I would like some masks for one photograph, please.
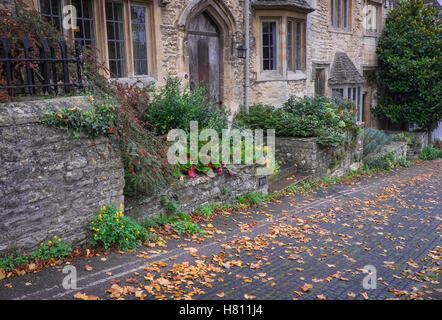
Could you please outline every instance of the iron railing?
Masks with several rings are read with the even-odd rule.
[[[58,48],[49,44],[48,38],[40,40],[37,47],[31,46],[29,39],[25,38],[21,39],[23,54],[21,58],[12,57],[7,37],[0,37],[0,78],[2,81],[0,84],[0,91],[7,91],[9,96],[14,96],[18,94],[25,95],[35,95],[39,92],[46,94],[52,94],[69,93],[72,87],[85,89],[85,82],[83,79],[83,70],[84,58],[81,45],[77,42],[75,46],[75,55],[69,58],[66,42],[62,40],[57,41]]]

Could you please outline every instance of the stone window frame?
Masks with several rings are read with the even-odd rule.
[[[157,11],[162,9],[158,6],[158,2],[153,0],[108,0],[114,2],[118,2],[123,4],[123,11],[125,46],[126,55],[125,60],[126,73],[124,77],[118,78],[118,81],[131,83],[133,79],[148,83],[155,82],[158,74],[157,52],[160,46],[159,42],[159,32],[156,21],[158,17]],[[146,26],[148,33],[148,62],[149,66],[147,75],[135,75],[134,69],[131,26],[130,13],[130,9],[131,5],[145,6],[147,10]],[[106,20],[105,4],[107,0],[93,0],[94,27],[95,35],[95,44],[98,50],[97,55],[99,61],[103,63],[106,68],[109,69]],[[40,13],[40,7],[39,0],[26,0],[24,1]],[[74,35],[74,30],[69,30],[64,32],[69,42],[73,43]],[[59,0],[65,5],[70,4],[70,0]],[[105,76],[110,77],[106,71]]]
[[[147,71],[146,73],[136,74],[136,68],[135,64],[137,59],[141,61],[144,59],[135,58],[134,49],[132,50],[133,54],[132,60],[134,73],[134,77],[138,77],[149,76],[151,68],[150,64],[151,58],[149,55],[150,49],[152,45],[150,41],[149,35],[150,31],[148,19],[150,18],[149,7],[145,4],[139,4],[135,2],[130,2],[130,23],[132,28],[133,24],[132,19],[132,8],[135,7],[143,8],[145,11],[145,19],[144,28],[146,39],[145,38],[146,44],[146,67]],[[132,48],[134,47],[135,43],[134,39],[132,37]],[[133,29],[131,29],[131,33],[133,36]]]
[[[253,30],[256,46],[255,54],[256,60],[255,59],[256,80],[257,82],[264,81],[278,81],[301,80],[306,80],[306,35],[307,13],[295,11],[279,10],[272,10],[256,9],[253,21]],[[276,70],[263,70],[262,53],[262,21],[277,21],[277,66]],[[301,70],[291,71],[288,70],[287,48],[287,26],[288,20],[300,22],[302,30],[301,39],[302,43],[301,48],[301,53],[302,57],[301,62]]]
[[[260,38],[262,42],[260,47],[260,51],[262,55],[261,60],[261,71],[264,72],[270,71],[269,72],[278,70],[280,62],[278,61],[279,49],[278,47],[280,42],[280,36],[278,30],[281,22],[276,19],[263,19],[260,21],[261,29]],[[272,47],[273,51],[273,57],[266,59],[264,57],[264,49],[265,51],[264,42],[264,23],[275,23],[275,32],[273,41],[272,45],[268,45],[267,47]],[[265,69],[265,60],[272,60],[273,68]]]
[[[347,33],[351,33],[352,27],[353,14],[354,4],[355,1],[351,0],[328,0],[328,15],[327,13],[328,19],[329,31]],[[339,15],[340,26],[337,26],[338,22],[338,13],[337,9],[340,2],[340,17]],[[345,8],[344,3],[348,4]],[[344,15],[346,11],[347,15]],[[345,24],[345,20],[346,22],[346,27]]]
[[[357,121],[362,122],[363,104],[362,97],[363,99],[363,85],[359,84],[346,84],[344,85],[334,85],[329,87],[329,96],[333,98],[338,97],[333,92],[337,90],[342,90],[342,96],[339,98],[350,100],[355,103],[355,106],[357,110],[356,117]]]
[[[383,25],[383,8],[382,1],[378,0],[365,0],[364,2],[362,15],[363,19],[363,25],[364,35],[367,36],[371,36],[378,37],[381,33]],[[375,7],[379,9],[376,16],[377,20],[377,27],[376,31],[368,30],[367,25],[367,16],[368,6],[370,5]]]
[[[288,27],[289,21],[292,25],[293,31],[292,29],[292,37],[291,41],[292,47],[291,61],[295,66],[294,70],[289,68],[288,64],[289,58],[287,61],[287,73],[291,72],[295,73],[300,71],[304,73],[306,69],[305,60],[305,56],[306,50],[303,49],[306,47],[305,39],[306,27],[305,21],[288,17],[287,20],[287,35],[286,40],[288,44],[288,35],[289,37]],[[300,30],[300,37],[299,42],[300,40],[299,53],[297,50],[298,41],[296,32],[293,32],[294,30],[298,30],[298,23]],[[287,58],[288,58],[289,53],[287,49]],[[287,44],[287,48],[288,50],[288,46]]]

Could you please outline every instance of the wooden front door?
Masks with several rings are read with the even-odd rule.
[[[220,34],[218,29],[209,16],[205,12],[192,19],[189,25],[188,37],[187,41],[189,58],[190,88],[193,89],[198,86],[202,86],[206,87],[208,96],[211,101],[217,103],[221,103],[220,94]]]
[[[315,95],[324,96],[326,95],[326,86],[325,88],[326,80],[326,69],[316,69],[315,72]]]

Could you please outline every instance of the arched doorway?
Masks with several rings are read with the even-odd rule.
[[[221,81],[220,76],[220,71],[221,37],[219,29],[207,12],[202,12],[191,19],[188,26],[187,39],[187,44],[189,67],[189,76],[190,88],[193,89],[198,86],[206,86],[208,91],[208,96],[211,101],[219,104],[221,103],[220,86]]]

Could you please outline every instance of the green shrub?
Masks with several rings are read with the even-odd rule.
[[[389,170],[393,167],[395,163],[394,160],[395,152],[393,151],[383,156],[366,160],[364,162],[367,167],[372,170]]]
[[[23,264],[28,264],[36,260],[48,260],[53,259],[62,261],[67,256],[71,254],[72,250],[70,246],[56,236],[54,236],[53,239],[43,243],[41,243],[39,249],[33,252],[30,256],[26,255],[14,256],[12,255],[2,259],[0,259],[0,268],[7,272],[11,271],[19,266]]]
[[[189,234],[191,235],[203,232],[201,228],[198,224],[192,222],[192,218],[189,214],[181,212],[177,212],[177,213],[171,216],[162,215],[159,217],[150,218],[146,219],[143,225],[146,229],[150,228],[154,228],[154,229],[162,227],[169,225],[178,235],[185,234]]]
[[[178,221],[171,222],[170,225],[173,230],[179,235],[183,234],[187,234],[191,235],[201,233],[202,229],[199,225],[192,222],[188,220],[176,220]]]
[[[169,218],[167,217],[168,216],[163,214],[159,216],[161,217],[148,218],[144,221],[143,225],[146,229],[153,228],[155,229],[160,227],[163,226],[169,222]]]
[[[68,245],[55,235],[54,238],[45,243],[40,243],[40,248],[31,255],[31,258],[36,259],[44,260],[55,259],[62,259],[70,254],[72,250],[69,245]]]
[[[109,104],[96,104],[94,108],[88,111],[82,111],[76,108],[67,109],[63,108],[56,110],[50,107],[48,112],[44,114],[43,124],[54,127],[63,127],[72,130],[73,135],[78,138],[81,132],[91,137],[95,137],[109,134],[110,129],[114,126],[116,118],[114,112],[115,108]]]
[[[227,127],[227,113],[224,108],[220,108],[213,104],[207,102],[206,90],[200,87],[191,91],[188,87],[182,88],[181,81],[177,78],[170,77],[166,79],[166,85],[158,90],[154,88],[152,95],[152,101],[148,109],[145,114],[145,119],[149,124],[153,126],[158,134],[163,135],[167,134],[171,129],[181,129],[189,133],[190,121],[197,121],[199,129],[207,128],[211,128],[221,132],[222,129]]]
[[[390,144],[393,138],[389,135],[385,134],[382,130],[378,130],[370,128],[368,128],[363,131],[363,136],[364,156],[365,156],[372,153],[377,153],[381,151],[384,146]]]
[[[16,257],[11,255],[5,258],[0,259],[0,269],[2,269],[7,272],[11,271],[18,266],[22,265],[23,264],[27,264],[30,262],[30,258],[27,256],[18,256]]]
[[[145,240],[149,238],[149,232],[133,220],[125,216],[122,211],[122,206],[119,211],[113,204],[101,208],[100,212],[93,220],[90,224],[89,227],[93,237],[91,241],[94,246],[98,243],[102,243],[107,251],[112,245],[116,245],[119,250],[135,250]]]
[[[253,193],[251,192],[246,193],[244,196],[238,198],[238,202],[241,204],[254,205],[259,205],[263,202],[265,198],[261,191]]]
[[[353,132],[355,136],[359,133],[360,129],[357,125],[355,117],[356,110],[351,102],[347,100],[337,99],[332,99],[324,97],[306,97],[302,98],[294,97],[290,97],[288,101],[284,104],[282,108],[278,108],[268,105],[257,105],[251,106],[248,115],[243,107],[235,117],[235,121],[238,125],[252,129],[275,129],[277,136],[284,137],[296,136],[297,137],[318,137],[318,143],[323,146],[328,147],[335,147],[344,145],[347,140],[347,135],[348,131]]]
[[[416,124],[425,131],[431,131],[436,128],[442,116],[442,52],[442,27],[439,10],[426,7],[423,0],[404,0],[399,2],[398,6],[389,12],[383,32],[378,41],[377,48],[377,75],[376,79],[378,91],[378,104],[373,110],[375,115],[382,119],[388,119],[394,123],[400,123],[407,122]]]
[[[210,218],[212,216],[213,212],[217,206],[212,203],[212,204],[200,207],[197,210],[198,214],[201,215],[206,218]]]
[[[161,199],[161,203],[165,208],[168,215],[173,215],[179,212],[181,208],[180,209],[180,205],[172,201],[167,197],[163,196]]]
[[[404,154],[403,157],[402,155],[398,161],[398,164],[404,167],[409,167],[411,165],[411,161],[406,160],[406,156]]]
[[[442,158],[442,149],[435,148],[434,146],[430,145],[426,147],[425,147],[419,156],[420,159],[427,160],[433,160],[438,158]]]

